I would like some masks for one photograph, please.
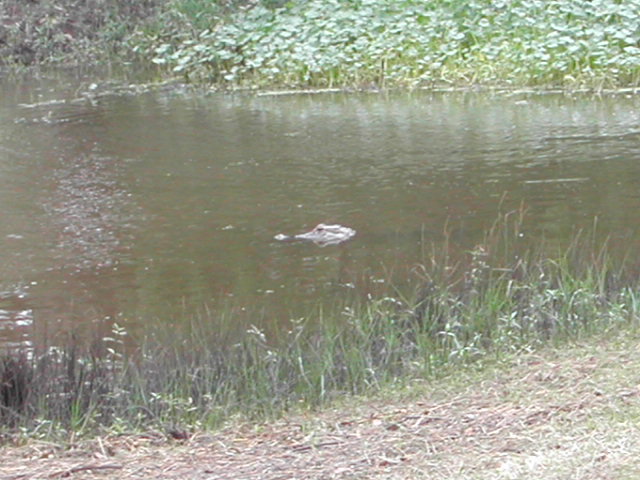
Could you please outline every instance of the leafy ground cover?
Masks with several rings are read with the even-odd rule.
[[[566,1],[517,0],[513,1],[477,0],[470,1],[440,0],[426,2],[414,0],[363,0],[359,1],[313,0],[283,4],[259,3],[224,16],[201,9],[186,11],[185,5],[193,6],[193,0],[175,1],[163,15],[163,26],[141,31],[136,48],[152,61],[192,80],[261,87],[266,85],[363,87],[457,85],[530,85],[601,88],[637,85],[639,77],[640,54],[640,2],[574,0]]]
[[[562,479],[634,479],[640,475],[640,356],[640,336],[636,330],[625,330],[603,337],[595,337],[557,349],[542,349],[534,353],[509,356],[482,368],[461,369],[438,382],[417,381],[401,390],[385,390],[375,397],[354,397],[321,410],[291,414],[269,423],[240,423],[233,421],[217,433],[194,431],[185,439],[168,439],[164,432],[130,433],[110,433],[88,440],[74,439],[61,443],[30,440],[25,444],[0,446],[0,480],[47,478],[107,479],[148,478],[232,479],[321,478],[349,479],[362,478],[407,479],[433,478],[452,479],[520,479],[539,478]]]
[[[437,0],[426,2],[418,0],[308,0],[299,2],[226,0],[147,0],[143,2],[81,0],[19,2],[10,0],[0,3],[0,64],[38,64],[56,62],[122,62],[126,60],[149,65],[156,64],[163,76],[179,76],[189,81],[231,88],[317,87],[364,88],[498,85],[504,87],[530,86],[603,89],[637,86],[640,79],[640,1],[592,0]]]

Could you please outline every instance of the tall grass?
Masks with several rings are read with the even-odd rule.
[[[544,245],[525,246],[518,212],[502,218],[464,260],[453,264],[446,245],[433,249],[417,269],[413,290],[391,291],[385,296],[337,305],[333,311],[319,308],[313,317],[294,320],[273,339],[254,326],[235,342],[222,341],[215,325],[194,317],[186,336],[160,342],[158,334],[140,342],[137,351],[126,353],[122,340],[126,332],[117,326],[111,337],[102,339],[82,353],[77,345],[32,356],[26,352],[4,356],[0,361],[0,419],[5,430],[47,435],[53,432],[93,432],[104,426],[112,429],[183,428],[211,428],[236,415],[257,419],[271,418],[297,406],[316,407],[344,394],[365,394],[417,377],[435,379],[456,365],[535,348],[543,344],[570,340],[615,328],[637,324],[639,301],[637,272],[627,259],[612,258],[610,246],[591,235],[578,233],[569,247],[552,255]]]

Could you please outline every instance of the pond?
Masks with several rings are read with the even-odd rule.
[[[311,95],[207,94],[174,87],[143,91],[87,76],[55,73],[26,79],[4,78],[0,81],[0,200],[2,207],[0,242],[0,345],[34,347],[52,344],[70,335],[87,339],[109,334],[115,325],[140,335],[151,325],[177,326],[195,317],[220,324],[220,330],[244,329],[251,324],[270,329],[319,307],[404,285],[430,250],[446,242],[455,256],[472,250],[501,213],[524,210],[523,240],[563,245],[581,228],[596,228],[625,247],[637,242],[640,211],[640,98],[634,95],[595,96],[523,92],[442,92],[328,93]],[[340,245],[280,242],[273,236],[305,232],[319,223],[338,223],[356,229],[356,237]]]

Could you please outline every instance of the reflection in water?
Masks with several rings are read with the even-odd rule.
[[[7,338],[5,345],[9,348],[27,348],[32,346],[33,311],[25,301],[26,295],[26,288],[22,286],[9,288],[0,293],[0,338]]]
[[[51,196],[51,203],[44,206],[58,232],[58,242],[57,249],[64,253],[66,268],[73,266],[78,270],[109,267],[118,262],[121,255],[128,249],[130,242],[123,243],[120,237],[122,231],[131,221],[124,212],[124,207],[128,201],[129,194],[119,185],[118,176],[115,166],[117,159],[95,155],[81,155],[71,158],[61,158],[59,167],[53,171],[53,181],[55,186]]]
[[[637,241],[634,225],[640,220],[638,107],[636,98],[457,94],[332,95],[277,97],[179,95],[167,91],[134,96],[104,96],[86,102],[37,104],[17,97],[4,111],[13,114],[0,120],[0,199],[5,207],[5,220],[0,227],[0,254],[7,260],[0,268],[0,342],[43,342],[55,332],[68,331],[89,339],[105,334],[115,321],[134,331],[150,323],[178,324],[204,311],[209,321],[218,322],[220,305],[233,310],[235,326],[249,323],[275,325],[308,312],[320,299],[336,305],[346,297],[380,291],[390,282],[402,284],[433,244],[441,242],[447,229],[452,255],[464,255],[476,245],[501,211],[526,209],[523,243],[544,237],[550,246],[562,245],[577,229],[590,227],[597,216],[600,232],[625,245]],[[359,233],[346,243],[319,248],[312,243],[289,243],[273,240],[276,233],[307,231],[319,223],[350,225]],[[11,293],[14,285],[28,285],[21,299]],[[53,86],[50,101],[63,87]]]
[[[0,162],[0,180],[7,186],[1,199],[7,208],[0,234],[6,240],[0,247],[0,254],[7,259],[0,272],[8,281],[0,284],[0,343],[7,345],[30,344],[41,346],[63,341],[65,336],[71,335],[92,340],[108,332],[112,323],[122,315],[122,291],[131,289],[131,285],[123,285],[126,269],[127,251],[131,246],[135,205],[123,185],[119,159],[102,154],[98,146],[99,122],[104,111],[93,105],[71,105],[63,100],[17,108],[17,116],[0,125],[0,135],[11,140],[4,163]],[[22,285],[17,294],[11,284]]]
[[[131,276],[127,261],[133,238],[131,225],[134,219],[135,206],[130,199],[131,195],[122,185],[118,159],[96,153],[93,144],[88,152],[76,152],[77,146],[69,152],[63,148],[63,154],[51,163],[52,168],[47,177],[48,190],[42,204],[43,210],[42,224],[47,230],[47,237],[51,243],[50,252],[53,261],[31,292],[39,306],[38,327],[47,326],[42,336],[50,336],[59,331],[93,340],[108,333],[111,323],[122,316],[122,309],[126,302],[123,292],[131,289]]]

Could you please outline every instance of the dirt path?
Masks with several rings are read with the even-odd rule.
[[[161,434],[108,436],[65,446],[33,442],[23,447],[0,448],[0,480],[60,478],[87,479],[407,479],[417,478],[458,479],[640,479],[640,373],[640,337],[629,337],[519,357],[514,362],[477,373],[465,372],[433,385],[418,385],[401,394],[389,394],[389,398],[357,401],[318,413],[293,416],[273,423],[229,428],[215,434],[199,433],[184,441],[168,440]]]

